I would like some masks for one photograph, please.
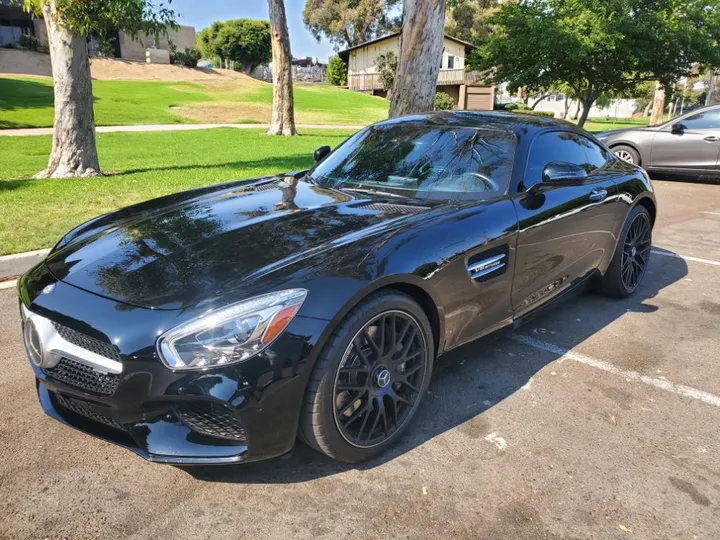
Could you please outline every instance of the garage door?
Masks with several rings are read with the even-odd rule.
[[[494,102],[494,88],[490,87],[468,86],[466,90],[466,110],[493,110]]]

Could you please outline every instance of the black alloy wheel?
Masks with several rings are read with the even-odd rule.
[[[647,208],[641,205],[636,205],[630,212],[624,225],[612,259],[604,275],[596,281],[597,288],[600,293],[610,297],[619,298],[627,297],[636,291],[647,271],[651,253],[652,237],[652,220]]]
[[[639,213],[634,217],[624,241],[622,252],[621,272],[623,284],[628,291],[635,291],[646,271],[649,260],[649,256],[651,247],[651,225],[649,217],[646,213]]]
[[[352,340],[345,353],[337,373],[334,387],[335,421],[342,436],[350,444],[363,448],[369,448],[383,443],[404,424],[419,401],[419,389],[423,387],[427,362],[426,344],[419,323],[408,313],[396,309],[382,313],[366,323]]]
[[[309,381],[300,421],[299,437],[314,448],[335,459],[350,463],[365,461],[381,453],[398,439],[408,426],[417,412],[430,380],[435,356],[434,334],[426,313],[412,297],[394,290],[382,290],[371,295],[350,310],[335,328],[317,359]]]

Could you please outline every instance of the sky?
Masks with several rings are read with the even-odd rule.
[[[241,18],[260,19],[269,20],[267,0],[172,0],[171,8],[180,14],[179,20],[180,24],[194,26],[197,32],[206,27],[216,20],[224,20]],[[304,25],[302,21],[302,11],[306,0],[285,0],[286,12],[291,43],[291,50],[294,57],[317,57],[324,62],[334,54],[333,48],[326,39],[318,43]]]

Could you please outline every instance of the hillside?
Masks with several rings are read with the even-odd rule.
[[[120,60],[93,59],[92,68],[96,125],[162,124],[177,123],[269,123],[271,114],[272,85],[229,70],[192,69],[166,65],[151,65]],[[0,128],[49,127],[53,122],[52,79],[47,75],[50,71],[49,56],[0,48]],[[296,121],[301,124],[369,124],[387,117],[388,104],[386,100],[326,85],[299,85],[295,86]]]

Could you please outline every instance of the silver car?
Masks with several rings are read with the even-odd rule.
[[[641,166],[649,172],[659,174],[670,174],[697,178],[720,179],[720,104],[692,111],[658,126],[607,131],[595,136],[604,143],[621,159]]]

